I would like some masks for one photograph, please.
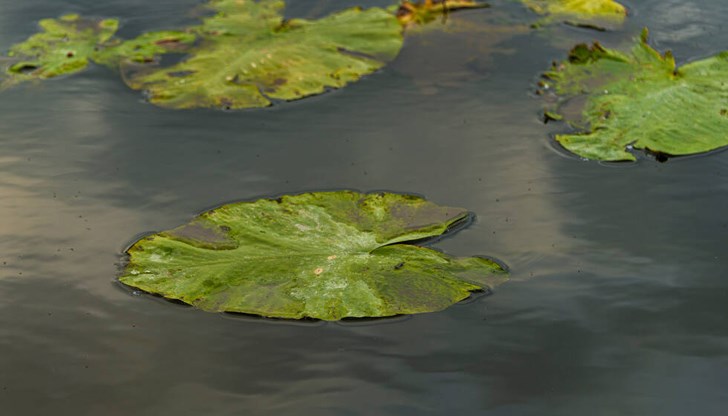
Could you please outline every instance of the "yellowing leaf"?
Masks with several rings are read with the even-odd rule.
[[[559,19],[576,24],[584,24],[589,25],[589,22],[603,22],[607,23],[620,22],[625,18],[627,12],[624,6],[613,0],[522,0],[524,4],[535,12],[547,16],[547,19]]]

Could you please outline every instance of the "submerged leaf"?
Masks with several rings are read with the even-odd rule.
[[[43,31],[32,36],[25,41],[13,46],[8,53],[10,65],[2,69],[5,73],[2,86],[6,87],[34,79],[44,79],[77,72],[85,68],[98,46],[112,37],[118,28],[118,21],[114,19],[94,20],[86,19],[74,14],[63,16],[57,19],[45,19],[40,21],[39,25]]]
[[[508,21],[508,15],[501,10],[492,9],[485,13],[454,13],[446,18],[427,25],[409,26],[406,32],[407,45],[388,70],[401,78],[400,87],[405,88],[406,83],[410,82],[423,94],[434,94],[441,90],[451,90],[475,83],[489,77],[492,70],[492,62],[495,56],[512,54],[514,50],[505,46],[505,41],[531,31],[528,25]],[[431,59],[436,55],[439,59]]]
[[[642,149],[661,155],[684,155],[705,152],[728,145],[728,84],[724,81],[728,73],[728,51],[677,68],[672,54],[668,52],[662,55],[647,44],[647,30],[628,54],[605,48],[597,43],[591,46],[577,45],[571,52],[568,60],[554,65],[551,71],[545,74],[544,88],[553,91],[561,100],[560,109],[571,99],[586,96],[586,101],[580,115],[575,118],[562,113],[570,124],[585,133],[556,135],[556,140],[567,149],[585,158],[610,161],[635,160],[635,156],[626,150],[630,148]]]
[[[627,12],[624,6],[613,0],[522,0],[525,5],[535,12],[553,18],[565,20],[569,23],[582,26],[593,26],[588,22],[621,22],[625,17]]]
[[[336,320],[348,317],[380,317],[440,310],[468,297],[471,293],[496,284],[505,279],[505,272],[494,261],[478,257],[455,258],[431,249],[413,245],[414,241],[440,236],[454,225],[468,218],[469,212],[458,208],[440,207],[419,197],[387,193],[364,194],[348,191],[312,193],[226,205],[202,214],[186,225],[141,239],[128,250],[130,260],[120,280],[125,284],[172,299],[177,299],[205,310],[238,312],[279,318]]]
[[[209,5],[217,14],[203,20],[203,24],[191,30],[200,38],[199,44],[190,49],[188,58],[174,66],[163,68],[137,68],[125,79],[132,88],[146,91],[152,104],[173,108],[214,107],[237,108],[262,107],[270,105],[272,100],[293,100],[323,92],[328,88],[339,88],[377,70],[396,56],[402,45],[402,28],[393,14],[383,9],[375,8],[364,10],[358,8],[348,9],[314,21],[299,19],[285,20],[282,15],[284,2],[275,0],[212,0]]]

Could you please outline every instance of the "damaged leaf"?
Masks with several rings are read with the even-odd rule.
[[[388,193],[364,194],[348,191],[312,193],[225,205],[201,215],[186,225],[141,239],[128,250],[129,262],[119,280],[125,284],[172,299],[177,299],[207,311],[227,311],[290,319],[311,318],[326,320],[337,320],[349,317],[381,317],[441,310],[479,291],[505,280],[505,271],[493,261],[481,257],[456,258],[414,243],[441,236],[453,226],[468,219],[470,214],[464,209],[438,206],[419,197]]]
[[[272,100],[293,100],[323,92],[330,88],[339,88],[377,70],[396,56],[402,45],[402,28],[393,14],[383,9],[375,8],[364,10],[357,8],[348,9],[317,20],[292,19],[285,20],[282,14],[285,3],[274,0],[211,0],[209,6],[216,14],[203,20],[203,24],[190,30],[199,37],[199,44],[189,50],[189,57],[172,67],[134,68],[125,79],[131,88],[146,91],[151,102],[161,106],[173,108],[212,107],[237,108],[262,107],[270,105]]]
[[[728,71],[728,52],[677,67],[671,52],[661,54],[648,45],[646,29],[629,54],[606,48],[597,43],[590,46],[582,44],[573,48],[567,61],[554,64],[552,70],[546,73],[542,85],[545,91],[553,91],[559,99],[557,106],[549,111],[561,114],[580,133],[556,135],[556,140],[568,150],[588,159],[611,161],[636,160],[630,149],[643,149],[662,158],[706,152],[728,145],[728,85],[725,81]],[[567,104],[580,99],[586,101],[580,113],[574,117],[562,111]]]
[[[4,73],[2,87],[9,87],[25,81],[50,78],[77,72],[84,69],[87,65],[99,46],[111,38],[118,28],[118,21],[114,19],[95,20],[83,18],[74,14],[69,14],[56,19],[43,19],[38,23],[42,31],[32,36],[23,42],[13,46],[8,53],[8,58],[9,65],[5,65],[2,69]]]
[[[475,8],[486,8],[490,6],[485,3],[469,0],[422,0],[415,2],[403,0],[396,12],[397,19],[404,25],[417,24],[424,24],[430,22],[440,16],[445,15],[450,12],[462,9]]]
[[[273,102],[294,100],[342,87],[376,71],[397,56],[403,44],[403,29],[417,23],[424,23],[453,10],[485,6],[470,0],[426,0],[403,3],[400,8],[350,8],[316,20],[283,18],[284,0],[209,0],[205,6],[213,14],[202,19],[202,24],[179,30],[149,32],[129,41],[113,37],[119,22],[113,19],[96,21],[73,15],[41,21],[42,32],[13,47],[10,52],[10,63],[0,75],[0,86],[10,86],[29,79],[42,79],[78,71],[86,67],[90,61],[120,70],[124,80],[131,88],[144,91],[150,102],[160,106],[178,109],[204,107],[234,109],[270,106]],[[175,64],[165,66],[164,54],[184,54],[184,58]]]

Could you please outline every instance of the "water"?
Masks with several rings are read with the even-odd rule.
[[[229,113],[205,110],[177,112],[151,107],[104,68],[93,68],[78,76],[4,91],[0,97],[0,398],[4,415],[234,415],[633,415],[722,415],[728,400],[727,256],[728,152],[658,163],[648,158],[632,165],[602,165],[573,158],[556,149],[547,136],[564,126],[539,122],[540,101],[532,95],[534,79],[573,43],[600,38],[607,45],[622,45],[647,25],[658,48],[674,50],[679,63],[707,56],[728,46],[727,10],[719,0],[630,1],[632,17],[621,31],[602,33],[561,26],[550,35],[519,29],[516,33],[432,32],[409,38],[401,55],[391,66],[343,90],[270,109]],[[455,255],[492,255],[510,265],[513,277],[490,296],[440,312],[378,322],[296,324],[205,313],[144,295],[137,296],[115,283],[122,251],[140,233],[175,227],[209,207],[228,201],[287,193],[341,188],[419,193],[438,203],[467,207],[479,217],[474,225],[436,246]],[[34,32],[36,20],[67,12],[122,17],[124,35],[191,21],[196,0],[124,1],[0,0],[0,44],[4,48]],[[467,12],[469,22],[484,23],[529,17],[520,6],[497,0],[491,9]],[[319,16],[342,3],[291,1],[290,15]]]

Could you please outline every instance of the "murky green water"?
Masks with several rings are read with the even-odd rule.
[[[531,94],[538,74],[576,42],[597,39],[611,46],[621,45],[647,25],[658,49],[673,49],[680,63],[728,49],[728,8],[719,0],[632,0],[630,20],[621,31],[602,33],[561,26],[550,36],[532,31],[511,35],[476,32],[430,33],[410,37],[400,57],[389,67],[343,90],[266,110],[235,112],[164,110],[150,106],[103,67],[76,76],[3,92],[0,96],[0,400],[3,415],[600,415],[723,415],[728,404],[728,258],[725,253],[728,236],[728,152],[671,160],[663,165],[647,158],[634,165],[605,165],[577,160],[556,149],[547,136],[564,126],[539,122],[540,101]],[[489,296],[441,312],[385,321],[338,324],[294,324],[205,313],[146,296],[135,296],[114,282],[123,250],[139,233],[176,227],[204,209],[227,201],[298,192],[341,188],[419,193],[438,203],[467,207],[479,216],[475,225],[436,246],[454,255],[493,255],[510,266],[513,279]],[[123,18],[123,35],[187,22],[198,0],[120,1],[0,0],[0,48],[33,34],[37,20],[69,12]],[[479,23],[531,18],[521,7],[500,0],[490,9],[467,12],[467,21]],[[290,15],[318,16],[343,2],[292,0]]]

